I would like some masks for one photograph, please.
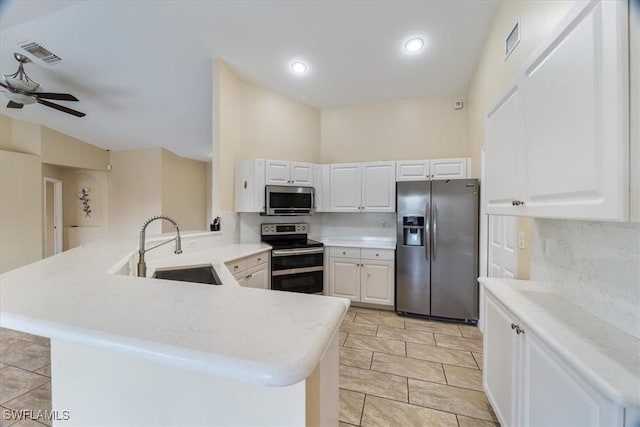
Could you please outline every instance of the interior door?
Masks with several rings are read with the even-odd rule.
[[[478,319],[478,264],[479,188],[477,179],[431,181],[431,315],[450,318],[473,320]]]
[[[488,265],[488,275],[491,277],[513,279],[517,276],[517,254],[516,250],[517,238],[517,217],[513,216],[489,215],[489,232]]]

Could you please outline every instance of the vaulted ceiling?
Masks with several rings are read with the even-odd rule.
[[[498,0],[396,1],[69,1],[6,1],[0,13],[0,74],[11,74],[17,67],[12,52],[27,53],[19,47],[25,41],[37,42],[63,59],[61,63],[50,65],[36,59],[26,66],[27,73],[47,91],[72,93],[80,99],[78,103],[59,102],[88,114],[83,118],[76,118],[39,105],[30,105],[20,110],[7,109],[4,96],[0,112],[16,118],[39,123],[104,148],[117,149],[162,146],[187,157],[207,159],[211,152],[211,70],[213,58],[222,57],[241,78],[320,108],[444,94],[464,94],[485,40]],[[409,55],[402,49],[406,39],[416,35],[425,39],[425,47],[417,54]],[[302,60],[309,66],[305,75],[293,75],[290,66],[293,60]]]

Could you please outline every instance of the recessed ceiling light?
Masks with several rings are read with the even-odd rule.
[[[424,45],[424,42],[422,38],[416,37],[407,41],[405,45],[405,50],[410,53],[413,53],[418,51],[422,49]]]
[[[305,73],[307,70],[307,65],[299,61],[298,61],[291,63],[291,68],[294,73],[301,74]]]

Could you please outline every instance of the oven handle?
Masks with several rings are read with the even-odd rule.
[[[322,266],[317,266],[315,267],[298,268],[294,269],[280,270],[272,271],[272,276],[279,276],[299,274],[303,273],[316,272],[323,271],[324,267]]]
[[[319,254],[324,252],[324,248],[315,248],[311,249],[306,249],[284,250],[272,250],[272,256],[275,257],[290,256],[310,254]]]

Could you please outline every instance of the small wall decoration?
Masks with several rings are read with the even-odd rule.
[[[85,213],[85,217],[90,217],[91,212],[92,212],[89,204],[90,198],[89,200],[89,195],[90,189],[88,188],[81,188],[77,195],[77,196],[82,203],[82,209]]]

